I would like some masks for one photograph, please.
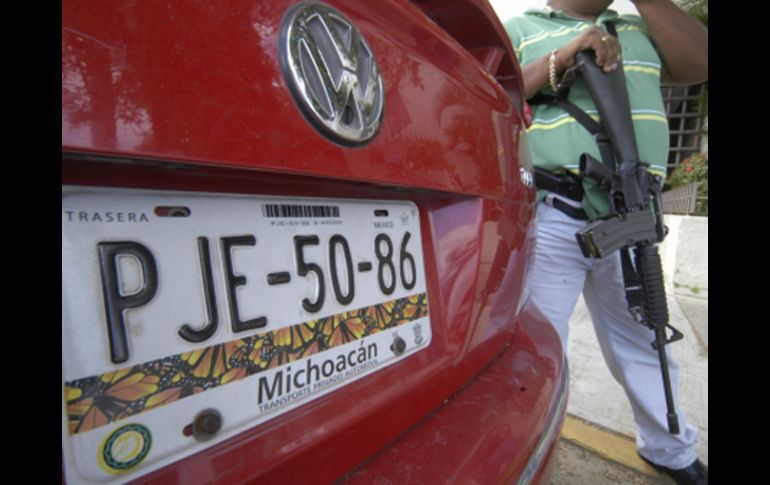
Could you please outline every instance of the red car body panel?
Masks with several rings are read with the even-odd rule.
[[[373,483],[384,478],[393,483],[428,483],[437,482],[490,483],[515,482],[530,456],[520,451],[533,449],[544,432],[542,427],[555,392],[552,382],[542,379],[543,374],[549,375],[559,371],[553,366],[560,358],[558,348],[554,348],[547,322],[530,307],[531,313],[521,320],[524,331],[516,333],[509,347],[486,368],[480,377],[472,381],[429,418],[422,421],[411,431],[346,477],[345,483]],[[544,465],[535,481],[548,484],[549,467]],[[544,462],[549,461],[553,448],[547,450]],[[531,416],[524,421],[521,416]]]
[[[460,193],[529,200],[532,194],[522,188],[517,171],[512,178],[502,160],[517,158],[515,137],[522,121],[505,92],[469,54],[409,2],[332,2],[364,33],[386,78],[386,120],[379,135],[367,147],[353,150],[328,142],[305,121],[286,87],[277,58],[279,23],[292,2],[171,2],[167,8],[144,5],[72,1],[64,6],[62,34],[62,141],[64,150],[129,153],[133,156],[175,160],[411,186]]]
[[[62,8],[62,184],[191,191],[411,200],[420,210],[433,337],[428,349],[221,443],[139,479],[151,483],[328,482],[339,478],[360,484],[384,475],[398,483],[425,483],[446,478],[480,483],[513,480],[522,473],[550,421],[560,422],[563,413],[553,416],[566,369],[557,335],[535,309],[523,308],[524,282],[531,245],[535,190],[524,183],[519,171],[530,163],[522,138],[523,104],[520,73],[504,31],[485,1],[327,1],[360,29],[374,53],[385,83],[385,116],[378,135],[367,145],[350,149],[327,140],[306,121],[287,88],[278,60],[280,21],[293,1],[157,2],[102,2],[67,0]],[[537,472],[547,479],[549,459],[545,458]]]

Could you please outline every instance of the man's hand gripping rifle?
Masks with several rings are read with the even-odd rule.
[[[589,178],[607,190],[613,215],[590,224],[575,235],[585,257],[601,258],[617,250],[621,251],[626,296],[630,312],[638,322],[654,330],[655,336],[652,346],[658,352],[666,398],[668,427],[672,434],[679,434],[678,418],[674,407],[665,345],[682,338],[682,334],[668,323],[668,314],[661,262],[656,244],[664,239],[667,230],[663,224],[661,208],[661,178],[648,172],[649,164],[639,161],[627,91],[622,67],[607,74],[595,63],[593,50],[577,53],[576,63],[567,77],[580,73],[585,81],[596,105],[604,128],[594,135],[599,146],[602,158],[601,162],[587,154],[580,156],[580,176]],[[666,327],[672,330],[672,337],[666,337]],[[629,253],[631,249],[634,255],[633,264]]]

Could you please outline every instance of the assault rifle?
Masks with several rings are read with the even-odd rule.
[[[656,336],[651,346],[658,352],[667,406],[667,417],[669,433],[679,434],[678,418],[674,407],[665,346],[682,338],[682,334],[668,323],[668,313],[661,261],[656,244],[664,240],[667,230],[663,224],[661,205],[661,178],[649,172],[649,165],[639,160],[625,79],[622,67],[608,74],[596,65],[594,51],[588,50],[577,54],[576,63],[565,76],[567,86],[578,72],[585,81],[600,115],[601,126],[584,113],[577,119],[593,133],[600,150],[602,162],[586,153],[580,156],[579,175],[590,179],[607,190],[612,215],[592,223],[575,235],[585,257],[601,258],[617,250],[621,251],[626,297],[629,309],[636,321],[654,330]],[[557,96],[557,104],[562,105],[567,99],[561,89]],[[673,332],[670,338],[666,335],[667,327]],[[566,101],[574,112],[576,106]],[[633,251],[634,259],[633,263],[629,251]]]

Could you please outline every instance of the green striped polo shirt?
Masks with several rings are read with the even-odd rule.
[[[640,17],[632,15],[619,16],[614,10],[608,10],[596,19],[595,25],[605,30],[607,21],[614,23],[622,49],[622,59],[640,159],[651,164],[650,172],[665,177],[669,143],[669,129],[660,87],[661,77],[661,60],[647,32],[646,25]],[[534,165],[557,171],[565,169],[577,174],[579,156],[586,152],[601,160],[598,148],[591,135],[571,116],[559,107],[540,104],[533,106],[533,123],[527,131]],[[522,16],[510,19],[504,24],[520,63],[524,66],[564,45],[593,25],[590,21],[572,18],[560,11],[530,9]],[[607,216],[610,212],[607,194],[587,178],[583,181],[585,192],[583,206],[591,219]],[[569,94],[570,100],[599,122],[598,113],[584,82],[579,75]],[[554,92],[548,84],[540,92],[552,96]],[[538,190],[538,200],[542,200],[544,192]]]

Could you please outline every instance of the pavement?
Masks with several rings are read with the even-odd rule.
[[[635,428],[631,408],[620,385],[613,379],[602,357],[585,303],[581,297],[571,320],[567,353],[570,370],[570,393],[566,421],[562,431],[560,447],[556,457],[552,484],[587,484],[596,485],[615,483],[649,484],[674,483],[639,459],[635,450]],[[696,451],[703,464],[708,463],[708,218],[665,215],[670,232],[660,249],[667,289],[669,323],[684,334],[684,339],[670,345],[674,356],[680,365],[680,405],[689,423],[699,429],[701,437]],[[657,381],[650,385],[663,385]]]

